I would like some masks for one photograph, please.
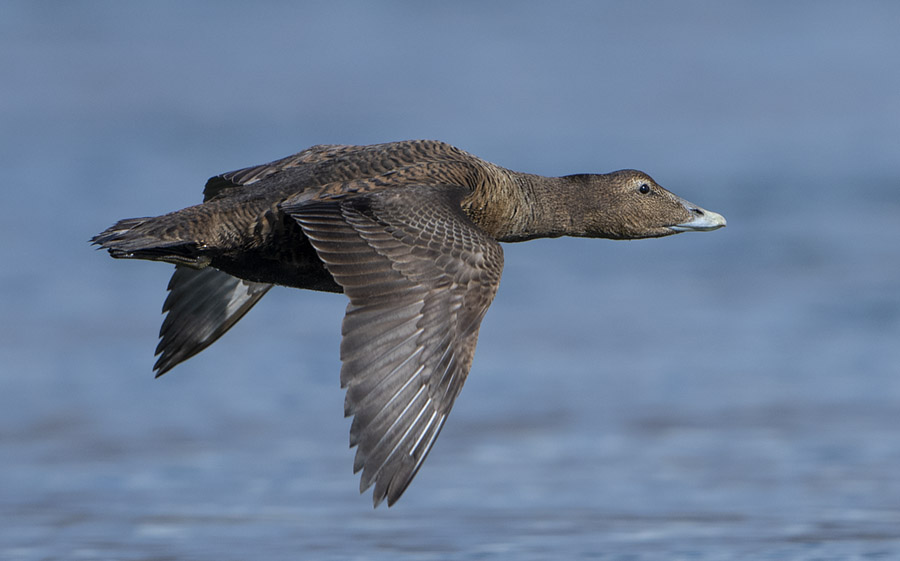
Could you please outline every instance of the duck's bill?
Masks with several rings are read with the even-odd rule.
[[[727,223],[725,218],[720,214],[703,209],[695,205],[685,202],[688,209],[691,213],[692,219],[688,221],[669,227],[673,232],[698,231],[710,231],[725,227]]]

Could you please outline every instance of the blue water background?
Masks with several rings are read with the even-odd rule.
[[[0,207],[0,559],[146,559],[899,559],[900,540],[900,4],[893,2],[74,2],[7,1],[0,4]],[[438,138],[511,169],[549,175],[638,167],[681,196],[728,217],[726,230],[636,242],[560,239],[505,246],[506,266],[500,293],[484,321],[473,371],[426,466],[396,507],[374,509],[352,473],[337,356],[344,297],[276,288],[222,341],[157,381],[150,372],[170,265],[114,261],[86,241],[119,218],[159,214],[199,202],[207,176],[277,158],[317,143],[371,143],[411,138]]]

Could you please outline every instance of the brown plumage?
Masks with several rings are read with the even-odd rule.
[[[207,347],[239,320],[274,284],[346,294],[350,300],[343,324],[341,385],[346,388],[345,415],[354,417],[349,443],[357,448],[353,471],[362,470],[360,491],[375,483],[374,502],[393,504],[404,492],[430,450],[468,374],[474,354],[480,323],[499,286],[504,257],[499,243],[565,235],[619,239],[659,237],[689,230],[710,230],[725,226],[724,218],[674,196],[640,171],[626,170],[600,175],[580,175],[552,178],[510,171],[438,141],[406,141],[368,146],[319,145],[278,161],[215,176],[207,182],[202,204],[154,218],[124,219],[91,240],[115,257],[165,261],[176,265],[165,304],[156,368],[159,376]]]

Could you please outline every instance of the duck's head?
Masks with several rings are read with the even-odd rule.
[[[677,196],[660,186],[646,173],[636,170],[620,170],[609,174],[568,176],[573,180],[585,183],[582,195],[585,199],[584,214],[584,236],[618,239],[634,239],[665,236],[687,231],[708,231],[726,226],[726,220],[722,215],[704,209]]]

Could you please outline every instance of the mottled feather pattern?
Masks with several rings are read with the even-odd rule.
[[[346,388],[345,414],[353,417],[349,443],[357,448],[353,468],[360,472],[361,491],[374,485],[373,502],[393,504],[403,493],[429,453],[470,370],[481,321],[496,292],[504,263],[500,243],[566,235],[626,239],[665,236],[689,230],[711,230],[725,226],[724,218],[678,198],[638,170],[546,177],[507,170],[440,141],[420,140],[364,146],[319,145],[278,160],[217,175],[206,183],[204,203],[157,217],[122,220],[92,239],[114,257],[159,260],[177,265],[169,285],[155,367],[160,375],[210,345],[240,319],[274,284],[346,294],[350,300],[343,323],[341,386]]]

